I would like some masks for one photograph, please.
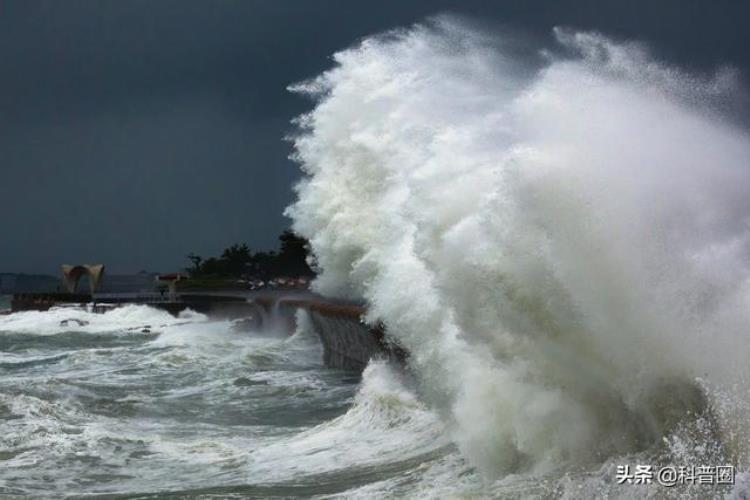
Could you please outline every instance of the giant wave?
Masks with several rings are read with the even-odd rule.
[[[420,396],[441,414],[460,450],[488,481],[514,474],[539,474],[641,459],[657,463],[731,463],[746,471],[750,457],[748,414],[750,372],[750,141],[746,131],[720,110],[742,92],[730,70],[706,76],[689,74],[653,59],[641,44],[613,41],[600,34],[555,30],[557,46],[542,53],[534,68],[518,53],[517,40],[476,28],[466,21],[443,17],[405,29],[371,37],[334,55],[334,67],[316,78],[290,88],[315,99],[315,109],[297,119],[293,156],[307,175],[297,187],[298,200],[287,210],[296,231],[310,239],[321,274],[314,285],[323,294],[362,298],[369,304],[369,321],[380,321],[411,353],[410,363],[420,383]]]

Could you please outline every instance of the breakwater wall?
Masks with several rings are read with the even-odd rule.
[[[404,361],[407,357],[407,352],[388,338],[382,325],[371,326],[362,321],[367,309],[360,304],[339,303],[318,297],[312,298],[286,298],[282,297],[277,299],[259,298],[254,301],[267,311],[266,317],[275,322],[273,326],[286,328],[293,332],[296,325],[298,311],[304,311],[324,347],[324,362],[328,367],[355,370],[363,370],[371,358],[378,357]]]
[[[128,294],[100,297],[87,294],[59,293],[22,293],[13,295],[11,302],[11,312],[30,311],[44,311],[56,306],[74,306],[89,307],[95,312],[104,312],[114,307],[130,304],[146,305],[177,315],[184,310],[189,309],[214,317],[232,319],[249,317],[259,313],[259,306],[245,297],[230,295],[184,294],[176,301],[165,300],[157,294],[144,295]]]
[[[154,296],[144,296],[96,297],[94,303],[90,295],[60,294],[19,294],[13,297],[12,311],[46,310],[53,306],[68,305],[90,306],[95,312],[103,312],[119,305],[140,304],[164,310],[174,315],[188,309],[217,318],[239,320],[238,325],[246,331],[270,330],[291,334],[296,330],[300,310],[309,318],[309,323],[317,334],[324,348],[324,362],[327,367],[362,371],[372,357],[381,357],[403,361],[407,358],[407,353],[387,337],[383,325],[368,326],[363,320],[367,308],[360,304],[338,302],[308,293],[289,295],[279,294],[232,294],[181,294],[178,301],[166,301]]]
[[[12,296],[11,303],[11,312],[28,311],[46,311],[52,307],[60,304],[83,305],[91,302],[91,295],[85,294],[57,293],[17,293]]]

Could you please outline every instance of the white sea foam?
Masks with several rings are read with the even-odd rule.
[[[602,463],[606,458],[662,447],[662,438],[679,435],[684,416],[700,414],[710,421],[711,435],[728,460],[746,469],[750,456],[746,405],[750,375],[750,196],[750,141],[747,133],[713,111],[714,103],[731,101],[737,87],[728,71],[701,78],[655,62],[641,46],[613,42],[597,34],[556,31],[564,56],[546,55],[546,62],[534,73],[514,60],[501,35],[487,34],[454,19],[445,19],[369,39],[334,56],[335,68],[292,89],[315,97],[315,109],[299,119],[294,156],[309,176],[297,186],[298,200],[288,209],[296,231],[310,239],[321,273],[314,286],[324,294],[364,298],[370,305],[370,318],[381,320],[412,354],[410,362],[421,380],[422,396],[444,415],[462,452],[489,479],[515,472],[545,473],[563,464]],[[723,407],[715,399],[734,385],[734,393]]]
[[[0,332],[12,332],[39,335],[48,335],[70,331],[90,333],[125,331],[129,329],[149,327],[161,327],[183,323],[206,321],[206,316],[189,310],[184,311],[177,317],[173,316],[167,312],[143,305],[126,305],[121,307],[116,307],[103,313],[92,312],[88,307],[54,307],[47,311],[28,311],[18,312],[0,317]]]
[[[401,375],[383,362],[372,362],[365,371],[362,384],[350,409],[342,416],[320,425],[253,450],[249,457],[250,474],[270,481],[299,480],[304,477],[347,469],[353,474],[355,469],[383,465],[415,457],[432,452],[447,445],[443,427],[436,415],[415,397],[402,379]]]

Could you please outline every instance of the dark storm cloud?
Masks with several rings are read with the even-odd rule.
[[[245,241],[259,248],[273,247],[276,235],[288,224],[280,213],[291,200],[291,185],[298,176],[296,167],[286,159],[290,148],[281,140],[289,130],[289,120],[310,104],[284,90],[288,84],[312,76],[330,64],[330,53],[374,32],[409,24],[441,11],[468,15],[484,23],[505,25],[540,38],[548,37],[552,25],[566,25],[649,42],[658,56],[701,70],[725,64],[748,68],[747,9],[738,2],[674,2],[526,1],[486,2],[409,1],[393,2],[319,1],[7,1],[0,3],[0,198],[4,210],[0,222],[0,271],[53,272],[62,261],[103,261],[116,271],[179,268],[190,251],[211,255],[232,242]]]

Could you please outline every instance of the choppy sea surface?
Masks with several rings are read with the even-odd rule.
[[[98,315],[73,307],[0,316],[0,497],[22,496],[41,497],[124,495],[167,497],[172,495],[262,497],[353,495],[362,488],[399,478],[418,490],[424,464],[456,460],[437,418],[414,397],[399,370],[377,362],[368,369],[368,383],[361,383],[360,374],[323,368],[320,340],[302,327],[293,335],[238,330],[231,321],[212,321],[202,315],[188,312],[177,318],[145,306],[128,306]]]
[[[177,317],[145,306],[127,306],[98,315],[78,307],[0,316],[0,497],[47,498],[75,497],[110,498],[445,498],[662,497],[666,490],[655,485],[631,486],[615,484],[617,464],[659,461],[657,449],[612,458],[602,463],[562,467],[540,474],[511,474],[491,481],[483,477],[454,446],[446,419],[423,402],[408,369],[373,360],[363,374],[325,368],[322,364],[322,346],[302,314],[296,333],[245,331],[232,321],[216,321],[189,311]],[[676,491],[677,495],[741,496],[743,489],[705,487]],[[718,459],[710,444],[701,452],[685,451],[686,461],[702,455]]]

